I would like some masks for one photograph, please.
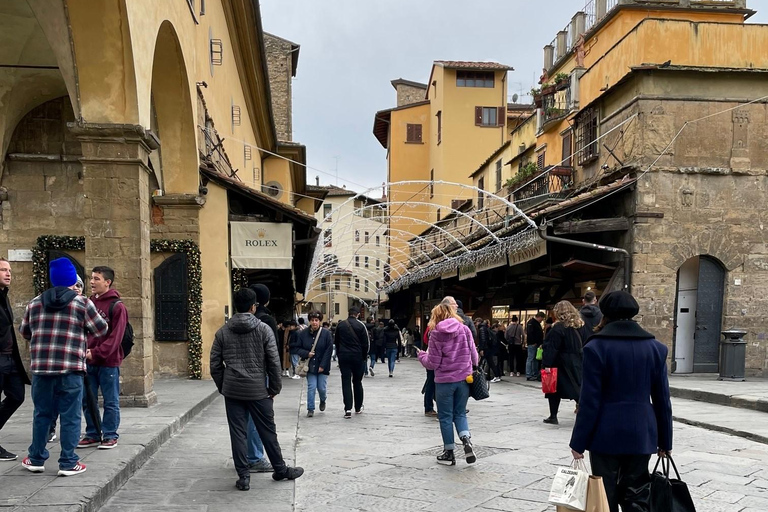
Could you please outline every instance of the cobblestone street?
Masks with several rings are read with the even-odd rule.
[[[381,511],[418,510],[446,512],[471,510],[534,511],[554,510],[545,502],[556,465],[570,463],[568,443],[574,416],[571,404],[564,401],[559,428],[540,423],[548,408],[539,390],[516,384],[525,379],[509,379],[493,387],[491,398],[483,402],[469,402],[470,422],[479,462],[470,466],[460,459],[455,467],[438,466],[433,458],[442,448],[437,420],[423,416],[421,388],[424,373],[415,361],[407,359],[397,365],[394,379],[388,379],[382,366],[376,378],[364,380],[366,395],[364,414],[343,420],[338,372],[335,368],[329,380],[328,410],[306,419],[305,381],[285,380],[283,392],[276,401],[276,418],[284,457],[305,468],[306,474],[294,483],[274,483],[268,474],[252,474],[251,492],[237,492],[222,398],[219,399],[160,450],[102,509],[108,512],[160,510],[252,510],[257,505],[271,511],[308,510],[347,511]],[[748,440],[675,423],[675,458],[700,512],[755,512],[768,510],[768,446]]]

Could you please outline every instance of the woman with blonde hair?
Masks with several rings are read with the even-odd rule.
[[[582,343],[580,331],[584,324],[578,311],[570,302],[564,300],[557,303],[553,310],[556,321],[546,335],[543,346],[543,356],[542,365],[546,368],[557,368],[557,388],[555,393],[549,393],[545,395],[549,402],[550,416],[542,421],[548,424],[558,425],[557,413],[562,399],[573,400],[577,401],[577,411],[582,379]]]
[[[478,365],[478,355],[470,329],[465,325],[448,299],[453,299],[446,297],[443,301],[432,309],[429,324],[429,346],[426,352],[418,350],[417,355],[420,362],[427,370],[434,370],[435,393],[438,410],[438,417],[445,451],[436,457],[439,464],[456,465],[454,454],[455,444],[453,428],[455,427],[463,446],[467,463],[474,463],[476,459],[472,444],[466,412],[469,389],[466,378],[472,374],[474,366]]]

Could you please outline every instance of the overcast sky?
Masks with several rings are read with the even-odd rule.
[[[313,184],[319,175],[321,184],[337,183],[335,173],[338,167],[338,185],[361,191],[365,188],[380,186],[386,179],[386,151],[371,134],[375,111],[396,106],[396,94],[389,81],[400,78],[426,83],[434,60],[496,61],[514,67],[508,78],[510,102],[513,93],[522,94],[521,102],[531,99],[526,95],[542,72],[543,48],[584,4],[585,0],[417,0],[260,0],[264,30],[292,41],[301,46],[293,93],[293,139],[306,145],[308,165],[326,173],[308,168],[307,182]],[[749,22],[768,23],[768,0],[748,0],[748,7],[762,10]]]

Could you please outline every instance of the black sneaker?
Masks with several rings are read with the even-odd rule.
[[[345,411],[344,415],[344,419],[351,419],[352,415],[351,411]]]
[[[389,375],[389,378],[393,378],[393,374],[391,372]]]
[[[310,418],[314,416],[314,411],[312,410],[308,410],[307,413],[307,417]]]
[[[464,449],[466,461],[469,464],[476,462],[476,456],[473,450],[473,446],[469,437],[464,435],[461,439]]]
[[[443,453],[437,456],[437,463],[444,465],[450,465],[452,466],[456,464],[455,458],[453,450],[445,450]]]
[[[294,480],[300,477],[304,473],[304,469],[300,467],[287,467],[284,471],[280,473],[275,472],[272,476],[273,480],[277,481],[286,480]]]
[[[324,401],[320,401],[319,410],[321,411],[325,411],[326,407],[326,402]]]
[[[248,475],[241,477],[237,480],[235,485],[238,490],[245,491],[249,491],[250,489],[250,477],[251,476]]]
[[[556,417],[551,416],[543,420],[544,423],[549,424],[555,425],[559,425],[559,423],[557,417]]]
[[[1,446],[0,447],[0,461],[12,461],[16,460],[18,456],[15,454],[8,451]]]
[[[373,377],[375,376],[374,372],[373,367],[370,367],[369,370],[370,376]]]

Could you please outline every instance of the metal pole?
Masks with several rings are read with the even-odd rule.
[[[622,254],[624,261],[624,286],[623,290],[629,292],[631,284],[631,254],[627,251],[623,249],[609,246],[574,240],[551,236],[547,234],[548,223],[542,223],[539,229],[539,234],[543,240],[568,245],[597,250],[599,250]]]

